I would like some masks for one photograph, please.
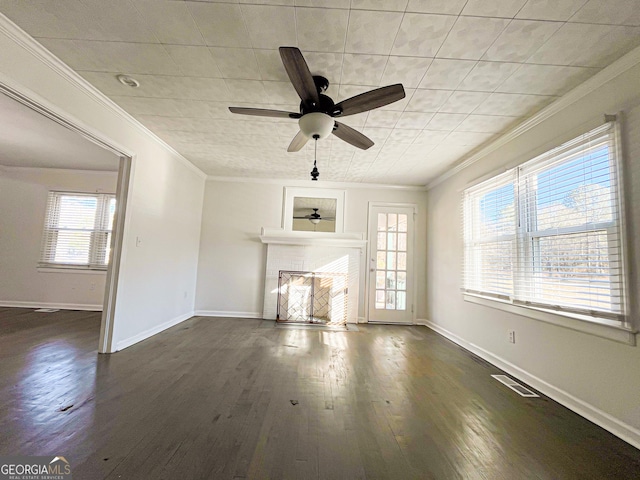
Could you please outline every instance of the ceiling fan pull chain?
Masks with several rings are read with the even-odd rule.
[[[315,138],[314,149],[314,165],[312,170],[310,173],[312,182],[313,181],[317,181],[319,176],[319,171],[318,171],[316,163],[317,159],[317,138]]]

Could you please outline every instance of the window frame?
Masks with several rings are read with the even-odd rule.
[[[514,172],[515,171],[511,170],[492,177],[476,185],[465,190],[464,199],[463,198],[464,211],[463,215],[465,224],[464,233],[465,262],[464,266],[465,276],[468,275],[466,260],[468,252],[473,253],[479,252],[474,247],[481,245],[488,245],[500,243],[511,242],[514,249],[517,248],[517,232],[514,224],[514,233],[483,237],[473,240],[469,238],[469,229],[472,233],[475,230],[474,223],[476,216],[472,213],[477,206],[479,208],[480,195],[496,191],[513,183],[514,197],[514,206],[516,195],[516,186]],[[495,292],[479,289],[466,289],[466,291],[474,293],[507,300],[509,296]],[[477,278],[476,274],[480,268],[478,256],[473,255],[474,267],[473,265],[474,278]],[[514,272],[512,267],[511,274],[513,283]],[[467,201],[470,197],[473,203]],[[479,286],[477,282],[474,286]]]
[[[547,318],[561,316],[583,323],[595,323],[603,327],[621,329],[626,333],[634,331],[630,319],[628,304],[626,264],[626,234],[624,215],[624,194],[622,180],[623,159],[620,154],[619,122],[609,121],[604,124],[501,174],[490,176],[464,190],[463,196],[464,248],[463,269],[465,273],[462,288],[465,300],[483,304],[489,303],[506,310],[516,309],[515,313],[530,316],[526,311],[534,310],[538,312],[534,317],[552,323],[564,323]],[[610,296],[612,307],[610,311],[598,310],[587,311],[583,308],[575,308],[532,301],[531,288],[535,288],[534,272],[536,263],[541,261],[539,255],[531,254],[541,239],[581,233],[592,233],[605,232],[610,250],[613,240],[619,244],[614,254],[619,257],[618,263],[609,264],[620,268],[620,273],[609,272],[610,285],[620,289],[620,296]],[[563,164],[572,157],[566,153],[573,148],[580,149],[575,158],[583,158],[587,139],[597,139],[597,135],[604,137],[609,149],[609,170],[611,181],[616,187],[611,189],[612,220],[544,229],[537,229],[538,205],[532,210],[530,205],[524,205],[531,197],[531,179],[535,178],[535,173]],[[494,180],[503,176],[513,178],[516,232],[513,246],[515,250],[512,267],[513,289],[509,295],[498,295],[484,291],[470,288],[467,278],[470,260],[474,256],[469,254],[471,244],[468,237],[468,217],[477,206],[469,202],[468,197],[476,193],[476,200],[481,198],[476,192],[493,192],[509,183],[498,183]],[[632,343],[623,335],[623,343]],[[522,291],[529,289],[529,299]],[[569,328],[585,329],[574,326]]]
[[[111,202],[116,202],[116,195],[112,193],[99,193],[50,190],[47,196],[47,201],[45,209],[45,215],[39,260],[37,265],[39,270],[45,271],[66,270],[74,270],[79,272],[92,271],[102,272],[107,270],[109,264],[105,261],[107,256],[111,257],[110,253],[113,237],[113,223],[109,225]],[[96,199],[96,205],[93,229],[89,229],[88,263],[55,262],[55,251],[57,244],[57,238],[62,228],[51,225],[52,219],[59,214],[61,201],[65,197],[79,197],[79,196]],[[112,221],[115,222],[115,210]]]

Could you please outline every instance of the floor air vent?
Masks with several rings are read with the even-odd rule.
[[[518,383],[509,377],[505,375],[491,375],[492,377],[500,382],[520,395],[524,397],[538,397],[540,396],[529,389]]]

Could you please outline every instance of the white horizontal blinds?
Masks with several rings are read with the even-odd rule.
[[[58,192],[49,192],[40,262],[40,266],[68,266],[104,269],[108,263],[110,239],[115,211],[115,199],[113,195]]]
[[[623,313],[623,283],[621,239],[618,205],[618,177],[614,125],[610,122],[523,165],[520,169],[520,190],[522,227],[518,267],[522,280],[517,291],[516,301],[602,317],[617,317]]]
[[[466,190],[464,194],[464,242],[465,246],[464,265],[464,290],[499,297],[511,297],[513,293],[513,260],[515,249],[516,226],[515,189],[515,171],[509,171],[479,185]]]

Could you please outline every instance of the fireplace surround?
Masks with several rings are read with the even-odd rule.
[[[280,229],[271,230],[263,228],[260,240],[267,245],[267,258],[266,262],[263,318],[276,320],[278,308],[278,280],[281,271],[309,272],[321,276],[340,275],[346,277],[346,290],[348,294],[346,299],[344,319],[349,323],[357,323],[361,264],[365,253],[366,241],[361,233],[331,233],[287,231]]]

